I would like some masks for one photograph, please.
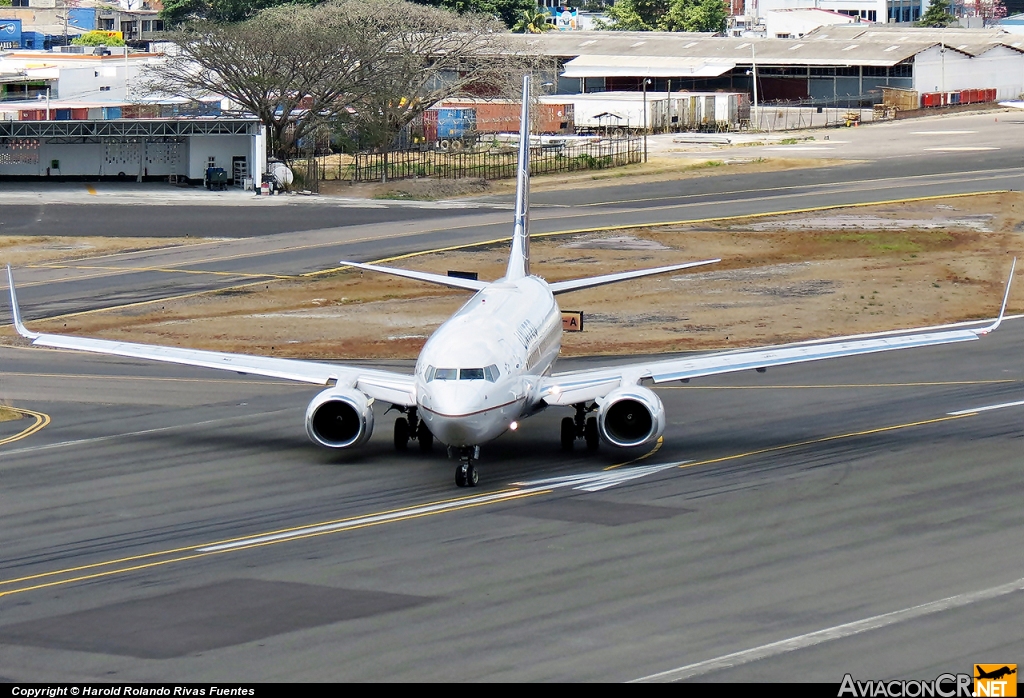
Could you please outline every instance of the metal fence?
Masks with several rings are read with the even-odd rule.
[[[429,151],[411,150],[380,153],[359,153],[352,156],[318,156],[320,179],[356,182],[375,182],[422,177],[445,179],[478,178],[489,180],[507,179],[516,177],[517,154],[514,146],[500,149],[491,148],[477,151]],[[578,143],[568,142],[556,142],[531,148],[531,174],[537,174],[601,169],[642,162],[643,156],[643,141],[641,137],[629,136],[620,138],[590,140]]]

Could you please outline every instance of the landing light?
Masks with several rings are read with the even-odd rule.
[[[509,428],[512,431],[516,431],[518,427],[518,421],[514,421],[510,423]]]

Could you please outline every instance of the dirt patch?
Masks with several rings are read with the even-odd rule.
[[[208,242],[210,238],[110,238],[92,237],[84,238],[64,237],[0,236],[0,265],[22,266],[32,264],[56,263],[85,258],[94,259],[106,255],[158,248],[167,248],[196,243]]]
[[[533,271],[551,281],[715,257],[723,261],[713,266],[590,289],[558,297],[563,309],[584,310],[586,332],[564,335],[564,355],[647,353],[756,345],[990,317],[997,311],[1011,256],[1024,250],[1024,234],[1019,230],[1024,204],[1021,192],[838,211],[837,215],[880,220],[878,229],[814,229],[783,225],[767,230],[752,229],[767,219],[623,230],[536,239],[532,246]],[[278,282],[162,303],[159,312],[147,306],[34,323],[34,329],[126,340],[280,356],[332,358],[414,358],[428,336],[468,298],[467,293],[368,272],[345,270],[310,279]],[[455,269],[479,272],[481,280],[499,278],[507,261],[507,243],[427,255],[405,259],[403,266],[440,273]],[[947,220],[942,227],[891,228],[886,220],[923,221],[938,217]],[[986,230],[949,222],[980,213],[990,215]],[[1024,310],[1024,295],[1019,285],[1010,300],[1010,311]],[[797,221],[808,217],[788,216],[777,222]]]

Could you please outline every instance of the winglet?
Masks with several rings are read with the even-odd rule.
[[[34,340],[41,336],[40,334],[29,331],[25,326],[22,321],[14,283],[12,271],[9,264],[7,270],[9,283],[10,295],[13,319],[13,323],[18,333],[22,336],[29,339]]]
[[[1000,325],[1004,317],[1013,277],[1016,261],[1016,256],[1013,260],[1000,311],[998,317],[991,325],[974,331],[978,336],[987,334],[997,329]]]

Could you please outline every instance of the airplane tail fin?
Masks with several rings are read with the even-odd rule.
[[[17,332],[24,337],[32,340],[37,339],[40,335],[27,329],[24,325],[20,311],[20,307],[17,298],[13,275],[10,265],[7,265],[7,272],[9,284],[10,299],[13,323]]]
[[[530,173],[529,157],[530,149],[530,128],[529,111],[531,77],[528,73],[523,79],[523,84],[516,192],[514,226],[510,255],[505,277],[510,280],[522,278],[530,275],[529,260],[529,195]]]

